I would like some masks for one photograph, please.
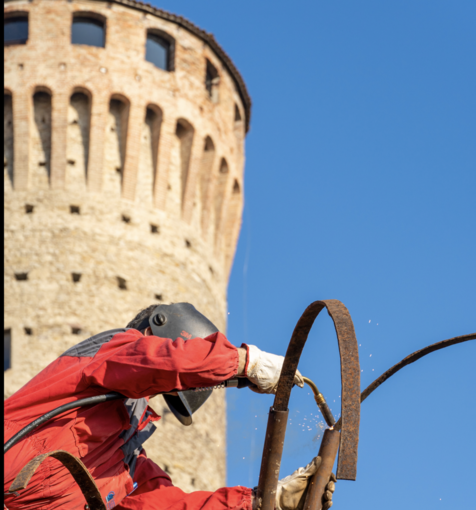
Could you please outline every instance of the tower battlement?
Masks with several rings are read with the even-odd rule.
[[[226,288],[241,224],[243,198],[244,140],[249,123],[250,101],[243,80],[229,58],[212,37],[182,18],[134,1],[58,0],[6,1],[5,6],[6,27],[14,36],[5,45],[4,145],[5,223],[5,331],[10,335],[12,348],[11,367],[4,373],[7,397],[69,347],[92,334],[126,325],[138,310],[153,303],[190,301],[224,332],[226,328]],[[225,483],[225,396],[216,392],[189,429],[182,428],[164,411],[164,422],[145,447],[184,490],[211,489]],[[160,413],[163,401],[156,399],[155,406]]]

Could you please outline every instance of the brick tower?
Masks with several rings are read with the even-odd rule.
[[[100,331],[125,326],[138,310],[152,303],[190,301],[225,332],[227,314],[226,289],[241,223],[243,199],[244,140],[249,124],[251,102],[240,74],[213,37],[185,19],[132,0],[30,0],[5,1],[5,93],[4,97],[5,273],[5,397],[13,393],[70,346]],[[185,490],[214,489],[225,483],[225,393],[216,391],[194,418],[194,426],[184,427],[165,409],[161,396],[150,403],[163,417],[154,436],[145,445],[149,455]]]

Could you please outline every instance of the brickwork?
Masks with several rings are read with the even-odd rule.
[[[4,181],[5,185],[5,327],[12,330],[12,368],[5,373],[5,397],[13,393],[70,346],[95,333],[127,324],[137,311],[151,303],[190,301],[224,332],[226,328],[226,288],[241,222],[245,131],[250,109],[241,79],[215,41],[187,21],[129,0],[106,2],[91,0],[15,0],[5,2],[5,15],[20,11],[29,13],[29,38],[26,44],[5,47]],[[160,396],[151,403],[163,417],[156,433],[145,445],[149,455],[172,475],[174,482],[185,490],[216,489],[225,483],[225,393],[216,392],[197,414],[193,427],[182,427],[166,409]],[[77,12],[92,12],[106,20],[106,48],[71,44],[71,19]],[[166,32],[174,42],[174,71],[163,71],[144,59],[147,30]],[[205,87],[206,59],[219,71],[212,98]]]

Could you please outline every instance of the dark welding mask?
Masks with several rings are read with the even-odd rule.
[[[146,321],[137,328],[144,331],[149,325],[154,336],[175,340],[180,337],[185,340],[198,337],[203,338],[219,331],[215,325],[199,312],[190,303],[177,303],[168,305],[160,305],[156,307],[146,323]],[[170,410],[181,423],[187,426],[192,424],[192,414],[199,409],[211,395],[212,389],[208,390],[198,391],[191,390],[179,391],[177,396],[163,394],[163,396]]]

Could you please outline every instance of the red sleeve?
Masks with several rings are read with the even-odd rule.
[[[239,361],[238,350],[219,332],[204,338],[196,338],[185,341],[180,338],[174,341],[153,336],[144,336],[136,330],[129,330],[114,336],[110,342],[104,344],[92,360],[83,370],[83,382],[88,386],[97,386],[107,390],[120,392],[130,398],[141,398],[168,391],[213,386],[236,375]]]
[[[117,510],[204,510],[252,510],[252,489],[239,486],[219,489],[215,492],[201,491],[186,493],[177,487],[173,486],[169,477],[157,465],[147,458],[144,449],[138,457],[134,479],[138,484],[138,488],[117,506]]]

